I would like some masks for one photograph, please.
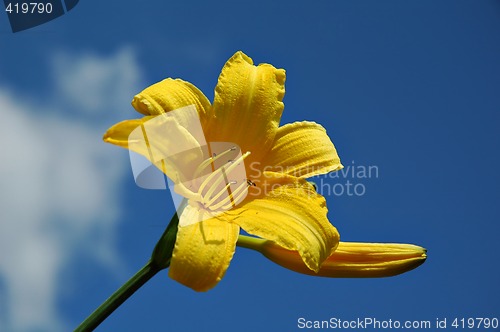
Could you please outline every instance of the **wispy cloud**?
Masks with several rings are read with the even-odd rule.
[[[130,48],[126,48],[111,57],[99,57],[92,54],[80,55],[76,64],[74,56],[63,53],[56,54],[53,58],[53,64],[55,83],[55,89],[58,93],[57,97],[58,101],[65,101],[79,106],[79,110],[102,117],[105,110],[111,111],[111,115],[115,115],[117,110],[122,109],[122,115],[124,109],[130,108],[131,92],[137,93],[137,83],[140,77],[139,69],[135,64],[134,52]]]
[[[131,96],[139,90],[140,72],[130,48],[107,57],[91,55],[79,56],[60,54],[54,58],[54,70],[53,95],[48,100],[26,95],[12,86],[0,86],[0,205],[0,310],[0,331],[61,331],[67,329],[57,307],[61,272],[69,266],[76,255],[83,254],[108,266],[114,271],[121,268],[114,241],[116,227],[119,219],[119,192],[120,180],[128,167],[119,151],[102,143],[101,138],[104,129],[115,120],[124,118]]]

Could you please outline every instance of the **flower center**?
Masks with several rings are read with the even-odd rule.
[[[194,173],[191,180],[182,182],[177,173],[176,185],[177,191],[193,203],[197,203],[198,207],[211,212],[221,212],[229,210],[234,207],[245,198],[249,186],[255,185],[252,181],[246,178],[245,166],[243,161],[251,154],[248,151],[241,155],[238,151],[238,147],[234,146],[218,154],[214,154],[199,164]],[[238,156],[234,159],[227,159],[224,163],[224,157],[229,158],[234,155]]]

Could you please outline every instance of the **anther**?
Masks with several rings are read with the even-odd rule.
[[[254,186],[255,188],[256,184],[254,182],[249,179],[246,179],[246,181],[249,187],[250,186]]]

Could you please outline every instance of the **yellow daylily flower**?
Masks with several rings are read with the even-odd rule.
[[[179,79],[166,79],[149,87],[134,97],[132,104],[137,111],[143,114],[143,118],[123,121],[109,128],[104,137],[105,141],[134,151],[146,157],[176,183],[173,190],[187,199],[187,205],[180,216],[176,240],[170,264],[169,277],[197,291],[207,291],[216,285],[223,277],[233,256],[241,228],[248,233],[265,239],[270,252],[267,256],[279,264],[299,272],[324,275],[325,271],[340,270],[339,255],[334,253],[339,244],[339,233],[327,218],[327,209],[324,197],[318,194],[306,178],[342,169],[336,149],[321,125],[305,121],[278,126],[284,106],[282,101],[284,94],[285,71],[268,64],[253,65],[252,59],[238,51],[224,65],[216,86],[213,105],[194,85]],[[146,132],[146,126],[157,119],[169,133],[158,131],[153,135],[156,146],[147,140],[136,139],[135,132]],[[189,129],[190,117],[188,109],[194,106],[203,132],[202,138]],[[246,174],[246,178],[234,180],[228,177],[242,163],[251,172]],[[210,151],[211,142],[227,142],[235,145],[215,154]],[[159,159],[152,156],[162,151],[179,150],[186,150],[172,158]],[[359,252],[363,245],[352,247],[341,244],[354,257],[365,257]],[[357,265],[346,265],[344,270],[369,271]],[[238,146],[242,152],[225,163],[225,159],[235,154]],[[390,275],[389,268],[380,274]],[[365,261],[369,266],[377,261]],[[177,117],[168,117],[176,111]],[[202,148],[208,145],[208,152]]]
[[[145,115],[142,119],[127,120],[111,127],[104,136],[105,141],[147,155],[146,151],[132,147],[128,136],[136,129],[154,117],[191,105],[196,107],[207,142],[232,142],[238,145],[244,153],[239,160],[252,169],[245,188],[249,192],[245,199],[230,210],[212,217],[198,219],[202,213],[210,213],[212,200],[207,199],[209,189],[211,196],[220,191],[213,178],[190,191],[183,185],[176,186],[176,191],[190,200],[181,217],[169,273],[170,277],[197,291],[208,291],[221,280],[232,258],[241,227],[248,233],[270,240],[287,249],[297,251],[308,268],[319,272],[320,265],[338,246],[339,234],[326,217],[327,210],[325,201],[304,178],[337,170],[342,168],[337,152],[323,127],[313,122],[297,122],[279,127],[279,123],[284,106],[282,101],[284,94],[285,71],[267,64],[253,65],[253,60],[241,52],[236,52],[227,62],[223,68],[216,87],[213,105],[194,85],[179,79],[166,79],[149,87],[134,97],[132,104],[137,111]],[[198,170],[207,166],[214,158],[198,159]],[[175,176],[164,167],[164,172],[171,177]],[[182,130],[173,126],[179,136]],[[193,139],[185,132],[186,140]],[[180,170],[187,165],[176,165]]]

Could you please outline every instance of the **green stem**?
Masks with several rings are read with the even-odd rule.
[[[170,265],[170,261],[174,247],[179,220],[176,212],[170,222],[154,249],[151,258],[146,265],[142,268],[131,278],[115,292],[78,326],[74,332],[83,332],[92,331],[142,286],[161,270],[165,269]],[[185,204],[183,201],[181,208],[184,208]]]
[[[75,329],[75,332],[83,332],[92,331],[124,302],[142,286],[161,270],[156,267],[156,269],[150,261],[131,278],[115,292],[103,303]]]
[[[239,235],[237,242],[237,246],[246,248],[250,249],[261,252],[261,247],[266,241],[267,240],[261,238],[251,237],[243,235]]]

